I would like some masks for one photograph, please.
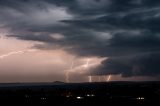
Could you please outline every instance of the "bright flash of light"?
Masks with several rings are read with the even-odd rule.
[[[89,80],[89,82],[92,82],[92,76],[88,76]]]
[[[83,97],[79,96],[75,98],[79,99],[83,99]]]
[[[69,78],[70,79],[69,73],[73,71],[74,61],[72,61],[70,69],[71,70],[67,70],[65,75],[66,79],[66,82],[69,83],[70,82]]]
[[[144,97],[138,97],[137,100],[144,100]]]
[[[90,59],[87,59],[87,61],[85,65],[83,66],[86,68],[88,68]]]
[[[107,79],[107,81],[108,83],[111,79],[111,75],[109,75]]]
[[[87,61],[85,65],[83,66],[86,68],[88,68],[90,60],[91,59],[87,59]],[[92,76],[90,74],[88,77],[88,81],[91,82],[92,82]]]
[[[77,60],[76,59],[77,64],[80,62],[84,62],[78,65],[75,65],[75,58],[74,61],[71,62],[69,66],[69,69],[66,70],[64,74],[65,80],[65,82],[70,82],[71,81],[70,76],[71,78],[71,73],[77,73],[81,75],[85,75],[84,74],[86,75],[86,72],[87,74],[89,70],[87,69],[96,67],[102,63],[100,62],[104,60],[107,58],[101,58],[94,57],[90,58],[87,58],[89,59],[84,58]],[[87,76],[88,82],[93,82],[93,78],[90,74],[89,76]]]
[[[17,54],[22,54],[28,52],[34,52],[35,50],[30,49],[28,50],[17,51],[11,52],[6,54],[0,55],[0,59],[3,59],[9,56]]]

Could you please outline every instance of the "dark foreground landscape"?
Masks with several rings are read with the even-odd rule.
[[[20,83],[12,84],[1,84],[0,87],[0,104],[24,105],[42,105],[46,106],[50,105],[55,106],[59,106],[63,105],[68,106],[89,106],[120,105],[154,105],[159,104],[160,106],[160,82],[120,82],[98,83],[91,83],[69,84],[58,82],[54,82],[56,83],[28,83],[24,84]]]

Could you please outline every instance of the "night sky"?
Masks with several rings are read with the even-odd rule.
[[[0,0],[0,82],[52,82],[56,81],[75,82],[102,81],[107,81],[110,75],[110,81],[137,81],[160,80],[160,0]]]

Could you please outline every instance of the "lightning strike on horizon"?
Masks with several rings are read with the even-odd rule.
[[[107,82],[109,82],[111,78],[111,75],[109,75],[107,79]]]
[[[83,66],[86,68],[88,68],[90,59],[87,59],[86,65]],[[92,82],[92,76],[90,76],[92,75],[88,76],[88,81],[91,82]]]
[[[0,55],[0,59],[4,59],[6,57],[17,54],[22,54],[26,52],[34,52],[36,50],[24,50],[22,51],[18,51],[10,52],[6,54]]]
[[[89,82],[92,82],[92,76],[88,76],[89,80]]]
[[[65,75],[66,79],[66,82],[69,83],[71,81],[69,80],[70,78],[69,74],[71,70],[71,73],[72,72],[74,64],[74,61],[72,61],[71,65],[70,70],[68,70],[67,70]]]
[[[90,59],[87,59],[87,61],[85,65],[83,66],[86,68],[88,68]]]
[[[73,60],[69,66],[69,69],[66,70],[64,74],[65,82],[68,83],[70,82],[70,75],[73,71],[74,74],[75,72],[81,74],[87,73],[86,72],[86,70],[90,67],[95,66],[99,63],[93,62],[95,63],[90,63],[90,60],[92,59],[86,59],[85,62],[86,63],[78,66],[73,65],[75,64],[75,60],[74,62]],[[88,82],[93,82],[93,77],[90,75],[86,76],[88,77]]]

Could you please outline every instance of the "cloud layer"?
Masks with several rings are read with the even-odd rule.
[[[160,72],[160,66],[158,65],[160,62],[160,7],[160,0],[93,0],[68,0],[70,1],[62,0],[37,0],[33,1],[29,0],[0,0],[0,27],[4,28],[8,28],[12,33],[11,35],[6,35],[9,37],[16,37],[17,39],[43,42],[45,44],[37,45],[33,46],[35,47],[44,50],[62,49],[68,52],[78,56],[82,56],[86,57],[88,56],[105,57],[109,58],[102,62],[100,66],[92,70],[92,74],[97,75],[115,74],[119,74],[124,77],[137,76],[154,76],[159,78]]]

